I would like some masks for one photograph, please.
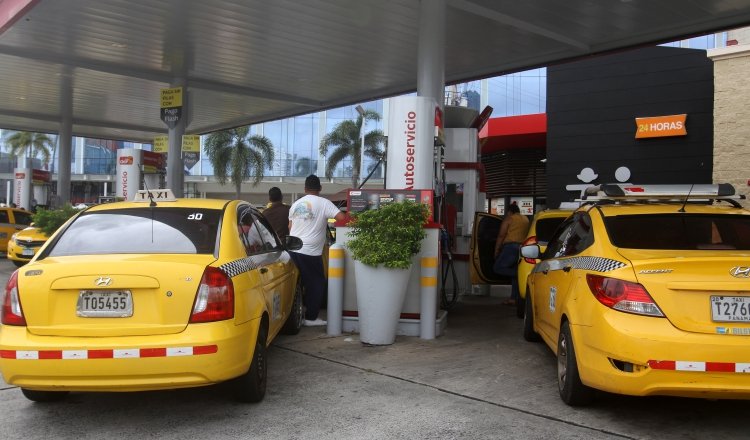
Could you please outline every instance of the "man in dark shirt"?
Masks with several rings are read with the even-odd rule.
[[[282,203],[283,197],[281,190],[277,187],[272,187],[269,191],[269,206],[262,212],[279,237],[283,240],[289,233],[289,214],[290,206]]]

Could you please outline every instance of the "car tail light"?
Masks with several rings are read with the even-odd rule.
[[[587,282],[590,289],[598,301],[610,308],[625,312],[650,316],[664,317],[664,315],[645,288],[640,284],[618,279],[589,274],[587,274]]]
[[[210,322],[224,320],[233,318],[234,314],[234,297],[233,284],[230,278],[221,270],[215,267],[208,266],[204,271],[196,296],[192,312],[190,319],[190,323]]]
[[[523,242],[521,246],[525,246],[530,245],[537,244],[537,237],[535,236],[530,236]],[[525,258],[524,256],[524,261],[532,265],[537,263],[538,262],[534,259],[530,258]]]
[[[22,311],[18,289],[18,285],[17,281],[18,275],[18,271],[14,271],[7,283],[3,297],[2,306],[0,309],[1,316],[0,321],[6,325],[25,326],[27,325]]]

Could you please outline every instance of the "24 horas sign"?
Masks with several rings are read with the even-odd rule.
[[[650,117],[635,118],[637,129],[635,135],[635,139],[646,138],[678,136],[683,136],[687,135],[686,126],[686,114]]]

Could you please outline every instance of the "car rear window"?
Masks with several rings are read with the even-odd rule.
[[[605,217],[605,225],[612,244],[618,247],[637,249],[694,250],[750,250],[750,215],[658,214],[660,215],[626,215]]]
[[[83,213],[64,231],[48,251],[46,255],[53,256],[98,254],[149,253],[205,254],[213,254],[216,246],[222,210],[216,210],[189,208],[150,208],[146,207]]]
[[[546,245],[559,225],[567,218],[565,217],[551,217],[537,220],[535,227],[536,231],[537,242],[541,244]]]

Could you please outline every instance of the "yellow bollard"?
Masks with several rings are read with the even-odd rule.
[[[327,318],[327,335],[337,336],[342,334],[344,279],[344,267],[345,255],[343,246],[337,243],[332,245],[329,250],[328,269],[328,295]]]
[[[437,300],[438,258],[434,256],[421,257],[420,288],[420,339],[436,339]]]

